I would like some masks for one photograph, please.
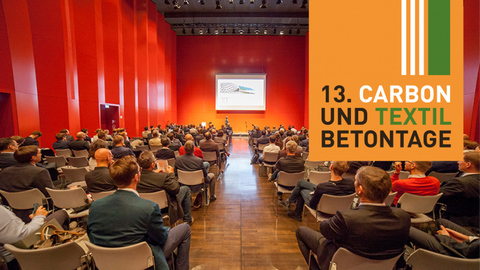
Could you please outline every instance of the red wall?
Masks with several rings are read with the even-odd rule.
[[[245,121],[251,130],[251,124],[275,126],[292,124],[299,128],[304,125],[305,87],[305,37],[281,36],[178,36],[177,41],[177,108],[178,122],[182,124],[208,122],[212,121],[217,127],[224,124],[225,116],[229,116],[230,123],[235,132],[245,132]],[[266,111],[215,111],[215,73],[267,73],[266,92]]]
[[[120,105],[120,126],[126,127],[130,136],[139,136],[142,126],[164,124],[167,120],[176,121],[176,87],[171,85],[176,83],[176,35],[150,0],[54,0],[46,1],[26,0],[0,1],[0,88],[0,92],[11,94],[15,133],[27,137],[33,130],[41,130],[44,134],[40,141],[42,147],[50,147],[55,140],[53,136],[63,128],[68,128],[73,135],[82,128],[88,128],[91,136],[95,129],[100,127],[100,104]],[[5,123],[1,119],[0,127]]]

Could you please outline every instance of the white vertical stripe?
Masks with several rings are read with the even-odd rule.
[[[424,75],[424,37],[424,0],[419,0],[419,75]]]
[[[410,0],[410,75],[415,75],[415,66],[416,62],[415,60],[416,56],[416,52],[415,47],[416,40],[415,35],[416,37],[416,30],[415,32],[416,27],[416,23],[415,19],[416,15],[415,8],[415,0]]]
[[[402,0],[401,3],[401,75],[407,75],[407,5],[406,0]]]

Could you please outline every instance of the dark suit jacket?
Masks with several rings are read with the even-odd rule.
[[[207,174],[208,173],[205,168],[202,159],[197,157],[192,154],[185,153],[187,154],[180,156],[176,159],[175,166],[175,175],[178,176],[178,170],[187,171],[193,171],[202,170],[205,180],[206,183],[209,183],[210,181]]]
[[[156,159],[162,159],[167,160],[165,159],[175,158],[175,155],[174,150],[168,149],[162,149],[164,148],[157,150],[156,155]]]
[[[53,146],[53,149],[70,149],[70,143],[69,141],[62,140],[54,142],[52,146]]]
[[[278,154],[278,159],[287,157],[287,150],[285,149],[281,150],[280,150]],[[302,157],[302,151],[301,149],[297,149],[295,153],[295,157]]]
[[[113,157],[113,159],[117,160],[118,159],[122,158],[122,157],[130,155],[135,156],[135,155],[131,149],[121,146],[117,146],[119,147],[115,147],[111,150]]]
[[[203,152],[214,152],[216,153],[217,161],[220,156],[220,153],[219,148],[217,144],[211,140],[207,140],[203,142],[201,142],[199,147],[202,151]],[[210,161],[210,165],[213,165],[217,163],[217,162],[212,161],[211,163]]]
[[[168,148],[172,150],[173,151],[179,151],[180,147],[180,145],[176,143],[171,143],[173,144],[170,144]]]
[[[330,181],[318,184],[315,189],[314,193],[311,198],[309,206],[314,209],[316,209],[319,202],[323,194],[335,195],[340,196],[349,195],[355,193],[355,188],[354,181],[350,179],[346,179],[342,178],[342,180],[338,181]]]
[[[2,169],[18,164],[18,163],[14,158],[13,152],[3,152],[5,153],[0,153],[0,169],[4,170]]]
[[[39,142],[36,140],[28,136],[28,137],[25,138],[25,140],[21,146],[23,146],[34,145],[39,146]]]
[[[165,243],[168,237],[169,229],[163,226],[162,216],[159,208],[156,203],[141,198],[131,191],[121,190],[117,190],[114,194],[95,201],[91,204],[88,220],[87,231],[90,241],[96,245],[107,247],[125,247],[145,241],[150,245],[155,259],[155,269],[168,270],[168,266],[163,252],[161,248]]]
[[[270,143],[269,138],[265,136],[266,137],[262,137],[258,139],[257,140],[257,148],[259,144],[268,144]]]
[[[479,190],[480,182],[480,174],[471,174],[465,176],[447,180],[441,184],[439,192],[444,194],[438,201],[447,204],[447,208],[446,212],[447,218],[461,226],[466,226],[479,227],[479,216],[480,194]]]
[[[71,135],[66,135],[66,140],[70,142],[71,142],[75,141],[74,137]]]
[[[110,176],[108,167],[97,167],[92,171],[88,172],[85,176],[85,180],[87,185],[87,192],[92,193],[96,193],[113,190],[116,190],[117,188],[114,183]]]
[[[183,145],[185,142],[184,135],[180,133],[175,133],[175,138],[178,139]]]
[[[23,163],[3,169],[0,173],[0,189],[10,192],[17,192],[37,188],[47,197],[49,197],[49,195],[45,188],[47,187],[54,189],[54,187],[49,173],[47,169],[38,167],[30,163]]]
[[[328,240],[320,244],[325,246],[318,249],[322,251],[318,259],[321,262],[320,269],[328,269],[329,262],[338,248],[343,247],[356,254],[368,258],[381,260],[395,257],[404,251],[404,246],[408,239],[410,224],[410,215],[402,209],[385,206],[361,205],[352,210],[339,211],[330,219],[322,222],[320,226],[321,234]]]
[[[170,224],[174,223],[178,220],[183,218],[184,213],[180,203],[178,200],[176,195],[179,193],[180,185],[173,173],[169,174],[165,173],[156,173],[152,171],[148,170],[143,170],[141,174],[140,181],[137,187],[137,191],[140,193],[150,193],[162,190],[166,191],[169,204],[169,212]]]
[[[276,164],[276,169],[289,173],[294,173],[304,171],[304,162],[302,158],[291,156],[287,156],[287,157],[279,159]]]
[[[458,165],[459,164],[455,161],[434,161],[433,160],[431,168],[424,174],[427,175],[433,171],[440,173],[450,173],[459,172]]]
[[[70,143],[70,149],[78,151],[85,150],[89,151],[90,149],[90,147],[87,141],[77,139],[77,140]]]

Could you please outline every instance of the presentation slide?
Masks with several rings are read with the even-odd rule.
[[[215,74],[216,86],[216,110],[266,110],[266,74]]]

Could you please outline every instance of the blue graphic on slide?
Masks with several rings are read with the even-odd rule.
[[[220,83],[220,93],[229,93],[248,94],[255,94],[255,89],[248,87],[239,85],[232,83]]]

